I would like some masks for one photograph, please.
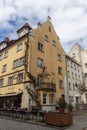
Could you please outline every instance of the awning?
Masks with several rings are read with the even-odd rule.
[[[22,92],[17,92],[19,93],[12,93],[0,94],[0,97],[7,97],[12,96],[16,96],[20,94],[22,94]]]

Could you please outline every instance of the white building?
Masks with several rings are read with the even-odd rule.
[[[79,44],[75,44],[71,49],[69,53],[69,56],[72,57],[80,63],[81,65],[83,76],[83,88],[84,86],[86,90],[87,88],[87,49],[82,48]],[[87,103],[87,93],[86,91],[83,95],[84,99],[84,103]]]
[[[66,65],[67,75],[66,79],[67,79],[65,90],[65,98],[67,102],[67,103],[71,103],[75,106],[76,103],[81,103],[82,100],[81,95],[79,88],[81,87],[82,83],[82,78],[81,65],[72,58],[68,56],[66,56]]]

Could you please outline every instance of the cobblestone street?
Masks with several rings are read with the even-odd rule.
[[[13,120],[9,119],[11,120],[3,118],[0,117],[0,130],[81,130],[86,127],[87,127],[87,113],[82,113],[80,114],[75,114],[73,118],[73,124],[71,126],[63,127],[58,127],[47,125],[45,125],[41,123],[39,124],[38,122],[34,123],[36,122],[31,122],[27,120],[25,121],[20,121],[22,120],[16,121],[18,120]],[[85,128],[84,130],[86,130]]]
[[[25,123],[13,120],[3,119],[0,118],[0,130],[55,130],[55,128],[47,127],[45,126],[37,125],[29,123]]]
[[[87,127],[87,113],[82,113],[80,114],[75,114],[73,118],[73,122],[72,126],[69,127],[64,130],[81,130],[86,127]]]

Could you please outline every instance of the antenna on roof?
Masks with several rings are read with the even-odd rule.
[[[51,17],[49,16],[46,18],[49,20],[51,20]]]
[[[41,22],[38,22],[37,25],[40,26],[41,26]]]

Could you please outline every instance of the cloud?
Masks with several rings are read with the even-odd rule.
[[[51,16],[53,25],[57,33],[60,38],[61,43],[66,52],[67,52],[76,41],[80,42],[80,44],[84,47],[86,47],[87,38],[87,2],[86,0],[82,1],[84,0],[47,0],[42,1],[38,0],[0,0],[0,42],[5,36],[7,32],[8,34],[12,39],[16,37],[16,30],[22,26],[25,22],[28,22],[32,27],[36,27],[37,23],[45,21],[48,15]],[[81,40],[82,39],[84,40]]]

